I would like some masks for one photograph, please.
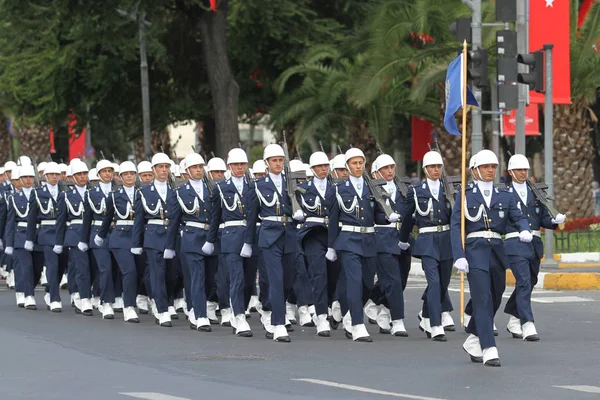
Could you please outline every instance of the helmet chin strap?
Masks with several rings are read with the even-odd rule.
[[[521,181],[518,179],[516,177],[512,170],[510,170],[509,173],[515,182],[519,184],[525,183],[525,181],[527,178],[526,176],[525,180]]]

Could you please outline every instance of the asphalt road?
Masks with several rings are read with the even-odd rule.
[[[251,338],[236,338],[229,327],[214,327],[210,334],[190,330],[183,316],[170,328],[159,328],[148,315],[142,316],[140,324],[125,324],[118,313],[116,320],[103,321],[97,312],[94,317],[83,317],[66,307],[60,315],[42,309],[31,311],[17,308],[14,301],[14,292],[0,288],[0,400],[39,399],[78,400],[82,399],[125,400],[135,398],[162,400],[212,399],[373,399],[389,397],[427,400],[436,399],[597,399],[600,395],[600,292],[567,292],[535,291],[534,296],[534,311],[541,342],[531,343],[511,338],[505,328],[508,317],[498,313],[496,320],[500,333],[497,343],[502,363],[502,368],[489,368],[471,362],[461,346],[467,335],[460,329],[449,333],[447,343],[431,342],[418,329],[416,315],[421,305],[420,298],[424,285],[424,281],[412,280],[406,291],[406,322],[409,338],[397,338],[379,334],[376,325],[368,325],[374,343],[355,343],[345,338],[341,327],[328,338],[317,338],[314,328],[296,328],[290,344],[276,343],[265,338],[256,313],[249,321],[255,336]],[[459,303],[457,282],[452,282],[452,299],[457,310]],[[42,293],[37,292],[38,305],[43,304]],[[458,324],[458,311],[452,314]]]

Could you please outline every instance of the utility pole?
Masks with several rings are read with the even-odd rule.
[[[482,19],[481,0],[472,0],[470,7],[472,11],[472,50],[477,50],[482,48]],[[483,141],[482,114],[480,108],[473,108],[471,112],[472,118],[472,132],[471,145],[472,155],[483,149]],[[482,103],[482,90],[478,87],[473,87],[473,93],[475,98],[480,106]]]
[[[518,107],[516,113],[515,153],[526,155],[525,128],[526,108],[529,88],[525,85],[518,85]],[[517,0],[517,19],[516,23],[517,37],[517,49],[519,54],[524,54],[529,51],[528,44],[528,30],[527,15],[529,2],[526,0]],[[518,73],[526,73],[527,66],[518,64]]]

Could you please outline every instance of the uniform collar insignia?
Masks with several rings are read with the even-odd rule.
[[[308,181],[308,186],[312,186],[312,181]]]
[[[426,189],[426,183],[423,183],[422,185],[422,189]]]
[[[473,188],[473,193],[477,193],[477,188],[475,185]]]

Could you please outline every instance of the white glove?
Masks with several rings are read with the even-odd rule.
[[[77,247],[80,251],[84,252],[88,251],[89,247],[85,242],[79,242],[77,246]]]
[[[53,248],[53,252],[57,254],[61,254],[63,251],[63,246],[57,245],[56,244]]]
[[[7,247],[6,248],[4,251],[5,254],[11,256],[13,253],[13,247],[9,247],[11,246]]]
[[[176,254],[175,250],[167,249],[165,249],[163,254],[163,258],[168,260],[174,258]]]
[[[398,213],[394,212],[393,211],[387,219],[390,223],[394,223],[398,221],[400,219],[400,215]]]
[[[131,248],[130,252],[135,255],[141,255],[143,251],[143,249],[141,248]]]
[[[297,210],[293,215],[293,219],[300,222],[303,221],[305,217],[303,211],[301,210]]]
[[[533,236],[530,231],[521,231],[519,234],[519,238],[521,242],[528,243],[532,241],[533,237]]]
[[[103,246],[105,240],[97,235],[95,235],[94,239],[94,243],[98,246],[100,247]]]
[[[564,223],[566,219],[566,215],[562,214],[559,213],[556,217],[550,221],[554,224],[560,224]]]
[[[459,258],[454,262],[454,266],[457,270],[461,272],[468,273],[469,271],[469,266],[468,262],[466,258]]]
[[[241,257],[248,258],[252,256],[252,245],[245,243],[244,244],[241,250],[240,255]]]
[[[325,256],[328,261],[333,262],[337,260],[337,255],[335,249],[329,247]]]
[[[34,245],[35,244],[31,241],[25,241],[24,245],[24,249],[31,252],[32,250],[33,252]]]
[[[405,251],[406,250],[410,247],[410,244],[408,242],[404,242],[400,241],[398,244],[398,246],[401,250]]]
[[[214,251],[214,244],[213,244],[209,242],[205,242],[205,243],[202,248],[202,252],[208,255],[211,255]]]

